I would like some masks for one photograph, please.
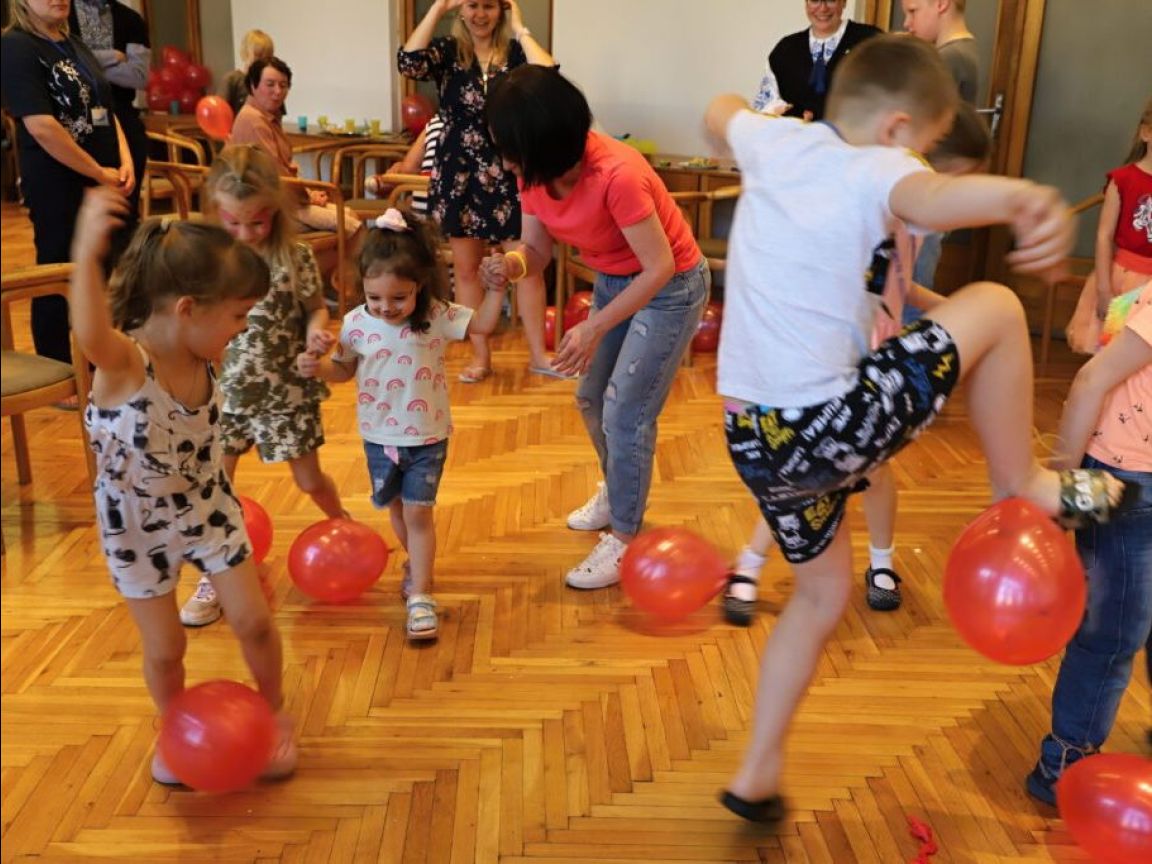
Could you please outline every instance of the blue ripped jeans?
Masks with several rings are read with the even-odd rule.
[[[1041,742],[1040,769],[1051,784],[1070,763],[1100,748],[1112,729],[1122,697],[1129,682],[1134,656],[1143,648],[1152,648],[1152,473],[1117,470],[1091,457],[1085,457],[1083,467],[1104,469],[1140,491],[1138,497],[1103,525],[1092,525],[1076,532],[1076,543],[1089,581],[1085,619],[1065,651],[1052,697],[1052,732]]]
[[[602,466],[612,517],[612,528],[622,534],[636,534],[641,526],[650,485],[658,419],[683,356],[697,330],[710,288],[710,273],[702,261],[697,266],[674,275],[646,306],[605,334],[577,390],[577,403]],[[594,309],[601,309],[628,287],[634,277],[598,274],[594,288]]]

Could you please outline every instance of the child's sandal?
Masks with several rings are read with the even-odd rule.
[[[1113,503],[1109,494],[1111,475],[1099,469],[1067,469],[1059,472],[1060,490],[1060,509],[1058,520],[1061,526],[1067,529],[1078,529],[1090,524],[1106,524],[1120,502]]]
[[[753,621],[757,606],[757,599],[748,600],[740,598],[734,595],[732,590],[735,585],[751,585],[755,590],[758,586],[757,580],[743,574],[735,572],[727,573],[727,581],[722,600],[722,606],[724,618],[728,623],[738,626],[749,626]]]
[[[407,599],[407,637],[412,640],[427,640],[436,638],[438,631],[438,617],[436,611],[436,604],[431,596],[424,594],[414,594]]]

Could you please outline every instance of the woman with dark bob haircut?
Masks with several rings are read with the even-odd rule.
[[[605,479],[594,496],[567,518],[571,529],[594,531],[610,528],[586,559],[566,575],[568,586],[589,589],[616,584],[623,552],[641,527],[650,485],[657,422],[679,364],[697,328],[709,290],[709,274],[688,223],[647,161],[634,149],[591,129],[592,114],[582,92],[553,68],[522,65],[491,88],[486,106],[489,128],[505,167],[519,178],[523,230],[519,245],[506,253],[490,255],[482,262],[481,277],[492,287],[542,272],[552,256],[553,239],[576,246],[585,262],[597,271],[592,311],[587,320],[565,332],[553,365],[562,374],[582,374],[576,400],[598,455]]]

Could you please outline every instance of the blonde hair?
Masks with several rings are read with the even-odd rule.
[[[1133,141],[1126,163],[1133,163],[1138,162],[1144,158],[1148,151],[1148,144],[1141,139],[1141,131],[1144,126],[1152,129],[1152,98],[1150,98],[1145,105],[1135,132]]]
[[[268,266],[255,251],[236,241],[220,227],[197,222],[166,220],[155,216],[140,225],[109,279],[110,306],[115,326],[127,331],[142,327],[166,299],[189,296],[199,303],[210,304],[232,299],[258,300],[268,292],[270,280]]]
[[[953,78],[933,45],[907,34],[877,36],[866,40],[849,53],[837,70],[828,98],[826,114],[830,122],[842,121],[846,118],[866,118],[889,106],[897,106],[908,113],[915,122],[931,122],[955,113],[959,100],[959,93]]]
[[[493,51],[489,63],[494,66],[501,66],[506,62],[509,46],[512,40],[511,27],[505,6],[501,3],[498,23],[493,34]],[[451,36],[456,41],[458,62],[461,69],[470,69],[476,57],[475,50],[471,35],[458,13],[451,27]]]
[[[36,35],[40,32],[36,25],[31,12],[28,7],[27,0],[9,0],[10,23],[4,32],[8,32],[12,30],[19,30]],[[61,31],[66,37],[69,33],[69,24],[66,19],[61,26]]]
[[[241,202],[256,198],[265,200],[275,209],[270,233],[259,250],[270,266],[285,269],[294,276],[292,253],[295,242],[294,215],[295,207],[280,178],[275,160],[265,151],[254,145],[230,145],[221,150],[211,168],[206,183],[207,193],[206,210],[213,219],[217,218],[218,208],[217,195],[226,194]]]
[[[241,65],[245,69],[258,59],[268,59],[275,55],[273,39],[265,32],[258,29],[253,29],[246,32],[241,41],[240,52]]]

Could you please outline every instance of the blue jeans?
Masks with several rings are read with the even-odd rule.
[[[696,331],[709,292],[710,274],[703,261],[691,269],[675,274],[647,305],[606,333],[577,389],[577,403],[600,461],[611,509],[613,530],[626,534],[636,534],[642,524],[650,483],[658,419],[680,362]],[[601,309],[628,287],[634,277],[598,274],[594,288],[594,309]]]
[[[1076,532],[1076,543],[1089,581],[1085,619],[1066,649],[1055,686],[1052,701],[1052,731],[1041,743],[1040,766],[1048,776],[1058,776],[1067,765],[1098,749],[1108,737],[1130,677],[1134,655],[1142,648],[1152,648],[1152,501],[1152,473],[1116,470],[1086,455],[1083,467],[1106,469],[1118,479],[1139,489],[1139,498],[1105,524],[1090,526]]]
[[[942,252],[942,242],[944,235],[940,233],[930,233],[922,237],[920,250],[914,263],[913,274],[913,282],[931,290],[934,286],[935,275]],[[921,318],[923,314],[922,310],[907,304],[903,308],[902,324],[906,326]]]
[[[393,461],[388,455],[384,446],[364,440],[364,447],[372,486],[371,501],[375,509],[386,509],[398,494],[403,503],[430,506],[435,503],[448,449],[448,438],[431,444],[396,447],[397,461]]]

